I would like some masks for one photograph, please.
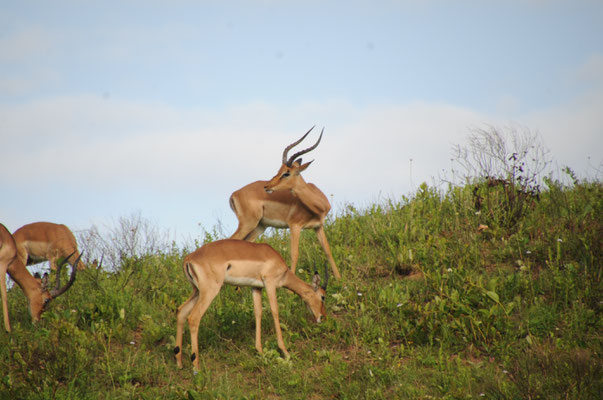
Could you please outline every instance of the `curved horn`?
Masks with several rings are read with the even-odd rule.
[[[293,161],[296,159],[300,156],[309,152],[317,147],[321,140],[323,132],[324,132],[324,128],[323,128],[319,137],[319,138],[316,143],[312,146],[308,148],[296,153],[292,156],[291,156],[287,162],[287,166],[291,166]]]
[[[289,151],[290,150],[297,145],[303,141],[308,134],[313,130],[315,126],[314,125],[311,129],[298,140],[286,147],[284,150],[282,158],[282,163],[285,164],[289,165],[287,161],[287,155]]]
[[[77,269],[77,265],[79,262],[81,258],[82,254],[80,254],[73,265],[72,264],[72,269],[69,281],[67,283],[64,287],[60,288],[59,287],[59,280],[57,276],[57,284],[56,288],[51,291],[50,294],[53,299],[59,296],[69,289],[74,282],[75,280]],[[73,255],[73,253],[72,253],[67,259]],[[60,271],[60,267],[56,268]]]
[[[328,272],[328,268],[326,262],[325,264],[325,273],[324,271],[325,278],[325,282],[323,286],[322,287],[325,291],[326,293],[328,282],[329,277]]]
[[[67,263],[68,263],[69,258],[70,258],[75,254],[76,250],[73,251],[73,252],[63,259],[61,263],[57,266],[56,273],[56,280],[55,291],[58,291],[60,287],[60,276],[62,267]]]

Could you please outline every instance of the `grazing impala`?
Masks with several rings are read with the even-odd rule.
[[[22,263],[26,265],[32,265],[45,261],[49,261],[52,270],[56,270],[57,264],[57,260],[65,260],[74,267],[74,261],[80,257],[77,247],[77,242],[72,232],[65,225],[46,222],[36,222],[23,226],[14,232],[13,236],[17,244],[17,249],[18,255]],[[79,263],[79,269],[85,269],[84,263]]]
[[[37,273],[34,278],[30,273],[17,255],[17,248],[16,243],[13,237],[4,225],[0,224],[0,289],[2,296],[4,323],[5,328],[7,332],[11,331],[8,315],[7,297],[6,288],[6,272],[20,286],[28,300],[29,304],[29,309],[33,322],[39,321],[41,315],[45,310],[49,302],[69,289],[75,280],[77,265],[79,261],[79,256],[72,267],[70,279],[65,286],[61,287],[57,276],[57,286],[53,289],[49,290],[48,285],[48,273],[41,279]]]
[[[328,278],[327,268],[325,268],[325,285],[319,288],[320,278],[316,273],[310,286],[290,271],[282,257],[270,245],[231,239],[226,239],[206,244],[187,256],[183,263],[184,274],[193,286],[193,294],[178,308],[177,321],[176,346],[174,350],[178,367],[182,369],[182,338],[185,322],[188,321],[191,338],[192,352],[191,357],[195,371],[199,369],[198,338],[198,331],[200,320],[224,284],[252,287],[256,325],[255,346],[258,352],[262,353],[261,330],[261,321],[262,307],[261,290],[265,287],[274,322],[278,346],[285,356],[289,356],[283,340],[280,326],[276,293],[277,288],[284,287],[299,295],[307,305],[318,323],[326,314],[324,303]]]
[[[327,256],[335,277],[340,279],[340,274],[332,255],[324,230],[324,221],[330,209],[330,204],[326,196],[314,184],[305,182],[301,174],[311,163],[302,164],[302,158],[297,158],[309,152],[317,147],[322,137],[322,131],[318,140],[313,146],[298,152],[287,158],[288,152],[308,135],[312,129],[295,142],[285,148],[282,157],[282,165],[276,175],[269,181],[258,181],[251,183],[236,191],[230,196],[230,205],[237,217],[239,222],[238,228],[231,238],[253,241],[268,227],[283,228],[289,227],[291,240],[291,270],[295,273],[299,252],[299,240],[302,229],[314,229],[321,245]]]

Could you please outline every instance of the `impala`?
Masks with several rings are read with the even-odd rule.
[[[80,257],[76,240],[72,232],[65,225],[46,222],[36,222],[23,226],[14,232],[13,236],[17,244],[17,250],[18,256],[23,264],[28,265],[32,265],[45,261],[49,261],[52,270],[56,270],[58,260],[65,260],[74,267],[74,261]],[[83,263],[79,263],[79,269],[83,269],[86,267]]]
[[[295,273],[299,252],[299,240],[302,229],[314,229],[321,245],[327,257],[336,278],[340,278],[340,274],[332,255],[324,229],[324,221],[330,209],[330,203],[321,190],[311,183],[306,183],[301,174],[311,163],[302,164],[302,158],[297,158],[316,148],[322,139],[322,131],[318,140],[313,146],[298,152],[287,158],[288,152],[302,141],[313,129],[312,127],[308,132],[295,142],[285,148],[282,157],[282,164],[276,175],[269,181],[258,181],[251,183],[236,191],[230,196],[230,206],[236,215],[239,222],[237,230],[230,238],[254,241],[267,227],[284,228],[290,228],[291,253],[291,270]]]
[[[29,272],[24,264],[17,255],[17,247],[16,242],[13,237],[4,225],[0,224],[0,291],[2,295],[2,300],[4,321],[4,325],[7,332],[11,331],[8,312],[6,285],[6,272],[20,286],[28,300],[29,305],[29,309],[33,322],[37,322],[51,300],[62,294],[70,288],[75,280],[77,268],[76,267],[79,261],[79,256],[72,267],[70,278],[65,286],[60,287],[60,281],[58,277],[60,270],[57,273],[57,283],[54,289],[48,289],[48,274],[44,274],[44,278],[40,278],[39,274],[32,276]]]
[[[280,326],[276,293],[277,288],[284,287],[299,295],[311,311],[315,320],[319,323],[326,314],[324,303],[328,278],[327,268],[325,268],[325,285],[319,288],[320,277],[316,272],[311,285],[303,281],[290,271],[284,260],[273,248],[266,244],[230,239],[225,239],[204,245],[186,257],[183,263],[184,274],[193,286],[193,294],[178,308],[177,321],[176,346],[174,350],[178,367],[182,369],[182,338],[185,321],[188,321],[191,338],[192,353],[191,357],[195,372],[199,367],[198,344],[198,328],[202,317],[224,284],[252,287],[256,328],[255,337],[255,348],[262,354],[261,329],[262,301],[261,292],[265,287],[274,322],[278,346],[285,357],[290,357],[283,340]]]

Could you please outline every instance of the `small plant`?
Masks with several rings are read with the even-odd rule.
[[[505,227],[513,227],[525,215],[526,211],[539,197],[541,191],[540,180],[550,164],[547,150],[541,142],[538,135],[526,129],[510,128],[504,130],[490,126],[486,128],[474,128],[468,139],[467,146],[457,145],[453,147],[453,162],[464,170],[463,177],[465,181],[474,183],[473,195],[476,212],[486,212],[486,224],[496,223]]]

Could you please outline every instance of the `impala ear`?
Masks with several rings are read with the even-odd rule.
[[[314,291],[317,291],[320,286],[321,279],[320,276],[316,270],[315,273],[312,279],[312,286]]]
[[[311,161],[305,164],[301,165],[301,159],[299,159],[300,163],[301,166],[299,168],[297,172],[299,173],[302,172],[309,167],[309,166],[314,160]]]

